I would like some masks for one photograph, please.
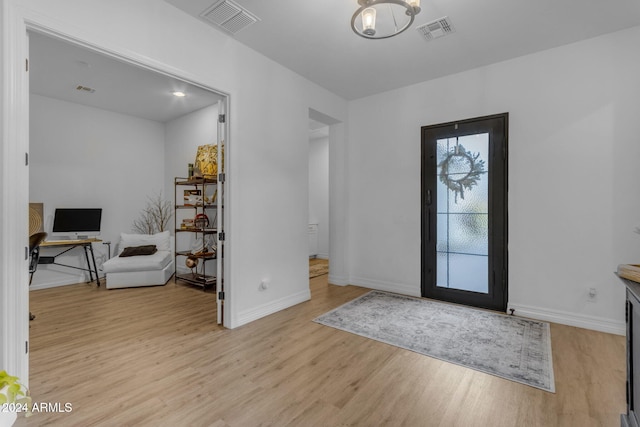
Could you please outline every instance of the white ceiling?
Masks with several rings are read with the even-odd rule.
[[[640,24],[640,0],[421,0],[422,12],[417,16],[413,26],[401,35],[386,40],[368,40],[355,35],[350,28],[351,16],[358,6],[357,0],[234,0],[261,20],[233,35],[237,40],[325,88],[347,99],[355,99],[478,67],[635,26]],[[448,16],[456,32],[441,38],[426,42],[414,28],[444,16]],[[196,18],[219,0],[165,0]]]
[[[58,40],[34,33],[30,33],[30,92],[40,95],[160,122],[165,122],[213,104],[221,98],[218,94],[167,76]],[[94,94],[76,90],[78,85],[95,88]],[[183,98],[173,97],[172,92],[177,90],[185,92],[187,96]]]

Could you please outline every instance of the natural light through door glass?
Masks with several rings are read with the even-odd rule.
[[[437,188],[437,286],[484,293],[488,293],[488,222],[489,216],[488,207],[489,133],[485,133],[454,138],[442,139],[437,142],[438,167]]]

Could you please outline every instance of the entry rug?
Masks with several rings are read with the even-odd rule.
[[[555,392],[550,333],[550,327],[548,323],[455,305],[378,291],[372,291],[316,318],[315,322],[422,354],[551,392]]]

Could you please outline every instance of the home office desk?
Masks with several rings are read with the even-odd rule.
[[[68,247],[66,249],[52,256],[40,256],[38,263],[41,264],[52,264],[84,271],[88,271],[90,275],[90,281],[93,281],[93,274],[95,274],[95,279],[97,286],[100,286],[100,282],[92,244],[93,243],[102,242],[102,239],[92,238],[86,238],[88,239],[66,240],[53,240],[45,241],[39,245],[41,247],[58,248]],[[84,251],[87,264],[87,268],[68,265],[55,262],[55,258],[72,250],[77,247],[82,247]]]

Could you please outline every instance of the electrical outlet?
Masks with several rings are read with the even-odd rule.
[[[259,289],[260,291],[264,291],[268,289],[269,285],[269,281],[267,279],[263,279],[260,284],[259,287]]]
[[[594,287],[590,287],[588,293],[588,299],[586,299],[590,302],[596,302],[597,300],[597,289]]]

